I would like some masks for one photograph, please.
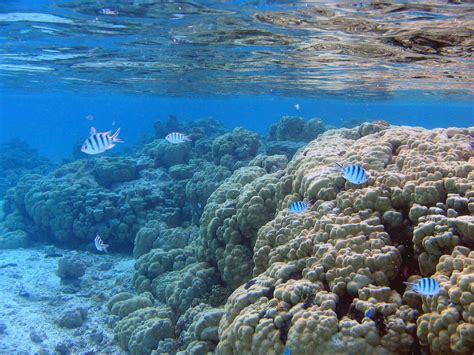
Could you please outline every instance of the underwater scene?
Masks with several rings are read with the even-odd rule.
[[[215,0],[1,0],[0,5],[0,354],[162,354],[199,355],[474,354],[474,0],[399,1],[395,0]]]

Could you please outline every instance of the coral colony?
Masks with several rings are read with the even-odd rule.
[[[327,130],[318,123],[287,136],[283,127],[291,122],[305,124],[302,118],[284,117],[265,139],[243,128],[224,133],[216,121],[200,121],[179,127],[193,136],[191,143],[171,144],[163,138],[162,125],[157,125],[158,137],[133,153],[75,161],[61,166],[48,175],[25,175],[5,196],[5,222],[10,230],[3,243],[29,244],[25,231],[30,235],[49,235],[53,242],[92,249],[94,236],[97,250],[110,243],[109,254],[95,251],[94,258],[109,258],[113,253],[132,249],[136,263],[132,290],[116,292],[103,301],[113,318],[114,343],[133,354],[164,353],[199,354],[214,351],[219,354],[398,353],[425,348],[434,353],[467,353],[474,347],[472,293],[474,229],[474,165],[470,143],[474,128],[433,130],[392,126],[384,122],[365,123],[357,127]],[[58,274],[69,287],[80,287],[80,279],[86,277],[86,262],[78,255],[51,254],[60,256]],[[62,313],[56,323],[65,328],[79,327],[91,317],[83,306]],[[348,168],[342,173],[335,163]],[[17,265],[4,264],[5,271]]]

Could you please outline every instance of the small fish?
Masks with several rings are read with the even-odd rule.
[[[187,141],[191,141],[191,138],[188,136],[184,134],[177,132],[171,132],[173,133],[169,133],[165,138],[168,142],[174,144],[178,144],[183,143]]]
[[[366,314],[366,317],[371,318],[372,318],[372,317],[374,314],[374,309],[372,308],[368,310]]]
[[[289,205],[288,210],[289,212],[296,213],[301,213],[307,211],[309,208],[310,207],[308,203],[304,201],[296,201]]]
[[[120,132],[120,127],[112,136],[110,131],[97,133],[96,129],[92,126],[90,133],[90,137],[86,139],[81,148],[81,151],[87,154],[93,155],[102,153],[114,147],[116,142],[123,142],[118,136]]]
[[[433,296],[437,294],[438,294],[441,289],[441,287],[439,283],[433,278],[429,277],[430,278],[424,278],[420,279],[413,283],[405,282],[404,282],[407,286],[407,290],[409,291],[413,291],[421,295],[428,296]]]
[[[99,10],[99,13],[105,15],[111,16],[115,16],[118,15],[119,12],[117,10],[113,10],[108,8],[103,8]]]
[[[198,201],[197,206],[200,210],[201,209],[203,208],[203,205],[199,202]]]
[[[300,107],[299,103],[298,103],[294,105],[295,109],[298,110],[300,109]]]
[[[368,180],[368,176],[364,168],[357,164],[352,164],[345,167],[338,163],[336,163],[341,169],[344,178],[348,181],[354,184],[363,184],[367,182]]]
[[[97,250],[102,252],[107,252],[107,248],[110,246],[108,244],[104,244],[104,243],[99,235],[96,235],[95,240],[94,238],[94,243]]]
[[[64,254],[56,253],[50,253],[48,254],[47,254],[43,257],[46,258],[53,258],[62,257],[63,255]]]
[[[285,352],[284,354],[287,355],[291,355],[291,348],[290,347],[286,347]]]

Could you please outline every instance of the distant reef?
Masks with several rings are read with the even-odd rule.
[[[136,293],[124,292],[113,295],[106,305],[115,319],[115,339],[121,347],[133,354],[167,353],[174,354],[282,354],[289,348],[292,354],[337,353],[402,353],[418,352],[470,354],[474,346],[473,276],[474,272],[474,160],[473,151],[474,127],[427,130],[415,127],[395,127],[380,120],[355,127],[329,130],[318,120],[307,121],[297,117],[283,117],[266,138],[241,128],[228,132],[212,119],[186,124],[173,119],[155,124],[157,137],[132,154],[118,157],[105,156],[66,164],[47,175],[25,175],[6,195],[4,224],[12,231],[23,230],[32,238],[39,235],[53,242],[79,248],[92,247],[94,235],[99,234],[111,249],[132,252],[136,260],[133,282]],[[434,277],[443,289],[434,297],[420,297],[402,284],[423,277]],[[343,178],[336,164],[360,164],[370,174],[368,183],[356,186]],[[192,142],[172,146],[161,137],[174,127],[192,136]],[[290,213],[287,206],[302,199],[310,204],[308,212]]]
[[[0,199],[3,197],[7,189],[16,185],[20,177],[28,173],[36,173],[43,174],[52,169],[52,163],[46,158],[42,157],[24,141],[20,140],[13,140],[1,143],[0,144]]]

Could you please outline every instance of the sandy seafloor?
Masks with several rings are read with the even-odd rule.
[[[130,286],[134,261],[131,257],[116,255],[94,254],[87,252],[80,253],[49,246],[12,250],[0,250],[0,267],[10,264],[17,264],[0,269],[0,354],[40,354],[63,353],[83,354],[104,353],[121,354],[125,353],[113,340],[113,330],[107,324],[112,324],[113,318],[107,310],[106,303],[110,296],[121,291],[128,290]],[[47,253],[69,254],[78,256],[87,263],[87,269],[79,287],[64,285],[56,274],[59,257],[45,258]],[[88,315],[81,327],[73,329],[60,328],[55,321],[61,313],[79,306],[87,309]]]

